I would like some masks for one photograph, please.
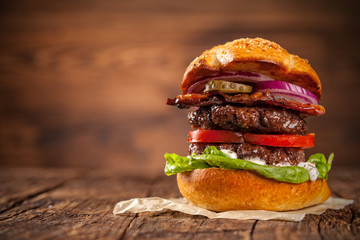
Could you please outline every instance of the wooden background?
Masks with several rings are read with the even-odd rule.
[[[164,164],[163,153],[168,152],[187,154],[186,136],[189,128],[186,118],[186,111],[165,105],[166,99],[180,93],[179,87],[184,70],[193,58],[212,46],[243,37],[263,37],[277,42],[289,51],[309,60],[323,82],[323,97],[321,103],[327,108],[326,116],[309,118],[310,129],[316,133],[316,147],[309,152],[335,153],[335,166],[348,165],[359,166],[360,146],[360,103],[359,99],[360,81],[359,43],[360,39],[358,9],[355,1],[289,1],[285,0],[267,1],[169,1],[165,0],[147,1],[44,1],[31,0],[27,1],[0,1],[0,166],[43,166],[102,169],[109,171],[126,171],[154,175],[162,171]]]

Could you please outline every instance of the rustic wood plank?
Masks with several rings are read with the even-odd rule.
[[[302,222],[270,221],[242,221],[223,219],[208,219],[202,216],[193,216],[168,210],[136,214],[129,213],[113,216],[112,211],[116,202],[136,197],[157,196],[167,198],[180,196],[176,184],[175,176],[169,177],[162,175],[155,177],[141,177],[118,173],[109,174],[104,171],[89,171],[68,181],[57,187],[40,193],[35,196],[24,195],[22,202],[0,214],[0,238],[18,239],[25,238],[66,238],[127,239],[204,239],[208,238],[221,239],[225,238],[248,239],[336,239],[340,238],[355,239],[359,238],[359,210],[357,203],[340,210],[328,210],[320,216],[308,215]],[[332,176],[334,184],[333,188],[340,193],[350,194],[356,198],[359,194],[356,184],[344,184],[353,181],[359,171],[355,169],[345,169],[339,168],[338,172],[334,170]],[[23,169],[12,169],[13,173],[7,176],[17,183],[38,177],[39,181],[36,181],[38,185],[47,185],[46,181],[40,181],[42,175],[46,179],[64,179],[64,172],[45,169],[39,169],[32,171],[27,171]],[[17,188],[13,188],[14,195]],[[5,179],[4,174],[0,175]]]
[[[176,175],[168,176],[164,175],[166,174],[161,174],[153,179],[152,183],[151,181],[151,186],[150,191],[148,194],[149,197],[157,197],[172,198],[176,198],[181,197],[181,195],[178,189],[176,179]]]
[[[360,235],[352,231],[353,215],[351,207],[345,207],[344,209],[336,211],[337,210],[328,210],[320,216],[321,218],[319,224],[319,231],[321,235],[324,239],[358,239]]]
[[[308,215],[300,222],[274,221],[259,221],[254,230],[254,239],[358,239],[360,235],[358,231],[352,230],[357,226],[353,222],[353,215],[352,211],[358,211],[358,210],[348,206],[340,210],[328,210],[321,215]]]
[[[318,223],[320,220],[319,216],[308,215],[300,222],[276,221],[258,221],[254,229],[253,234],[253,239],[319,239],[323,239],[321,235],[318,230]]]
[[[36,196],[46,192],[51,191],[61,186],[71,179],[72,179],[79,175],[79,172],[75,170],[65,169],[56,169],[57,174],[54,174],[54,169],[47,169],[27,168],[19,169],[10,168],[0,170],[0,214],[10,209],[15,206],[20,204],[27,199],[30,199]]]
[[[64,238],[71,237],[85,239],[93,238],[100,239],[117,239],[126,229],[135,216],[135,214],[126,213],[120,216],[115,216],[111,213],[117,201],[123,200],[135,197],[146,197],[150,190],[152,179],[122,175],[120,176],[108,175],[104,175],[104,172],[89,172],[80,177],[67,182],[58,187],[22,201],[20,205],[15,206],[0,215],[0,238],[18,239],[27,238],[43,239],[54,238]],[[61,171],[52,171],[53,176],[62,176]],[[22,170],[20,168],[17,175],[21,175]],[[36,172],[41,174],[42,170]]]
[[[345,198],[354,200],[354,204],[358,209],[360,206],[360,194],[359,196],[360,188],[360,182],[356,177],[360,175],[360,171],[359,167],[340,167],[342,166],[336,167],[335,165],[332,169],[329,174],[328,184],[335,195]]]
[[[193,216],[182,213],[171,211],[164,211],[157,213],[141,213],[130,225],[122,239],[203,239],[226,239],[230,238],[251,239],[252,227],[255,222],[254,220],[243,221],[224,219],[209,219],[203,216]]]
[[[68,238],[93,239],[117,239],[126,228],[130,221],[134,218],[134,214],[126,214],[116,217],[111,214],[113,203],[109,202],[96,200],[88,201],[85,200],[81,201],[62,201],[57,203],[56,200],[47,198],[46,202],[32,201],[40,204],[35,208],[29,208],[30,204],[26,204],[27,210],[9,219],[2,220],[0,226],[0,234],[1,238],[16,239],[47,239],[51,238],[60,239]]]

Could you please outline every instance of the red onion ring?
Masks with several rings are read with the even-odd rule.
[[[190,86],[187,91],[187,93],[201,93],[205,88],[206,83],[209,81],[214,79],[219,80],[225,80],[233,82],[244,82],[255,83],[263,81],[268,81],[275,80],[269,77],[258,73],[252,72],[223,72],[223,73],[207,77],[198,81]]]
[[[254,91],[258,91],[263,92],[268,89],[276,99],[283,98],[290,100],[293,100],[302,103],[308,103],[316,105],[318,105],[318,100],[316,96],[314,94],[307,90],[297,85],[292,84],[287,82],[279,81],[264,81],[258,83]]]

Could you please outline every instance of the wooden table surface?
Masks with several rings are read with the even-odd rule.
[[[170,177],[163,175],[152,177],[145,177],[122,173],[111,173],[104,171],[80,171],[68,169],[28,168],[1,168],[0,173],[0,239],[153,239],[310,239],[360,239],[360,186],[357,180],[360,173],[360,169],[346,168],[334,169],[330,175],[329,182],[333,196],[341,197],[354,200],[354,204],[348,206],[340,210],[328,210],[321,215],[308,215],[300,222],[292,222],[275,220],[267,221],[248,220],[244,221],[224,219],[211,219],[201,216],[194,216],[168,210],[135,214],[129,212],[119,215],[113,215],[112,210],[117,202],[137,197],[146,197],[155,196],[167,198],[174,197],[180,197],[174,176]]]

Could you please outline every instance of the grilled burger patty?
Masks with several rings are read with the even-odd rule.
[[[225,149],[230,150],[238,154],[237,158],[241,159],[248,158],[259,158],[265,161],[267,165],[275,165],[280,163],[283,164],[289,163],[291,165],[297,165],[298,163],[306,161],[305,154],[303,150],[299,148],[279,147],[267,147],[258,145],[254,145],[243,142],[245,143],[229,144],[199,143],[191,143],[188,150],[190,154],[194,153],[198,154],[202,154],[206,147],[213,146],[217,147],[219,149]]]
[[[189,112],[188,117],[189,122],[193,129],[199,129],[214,130],[219,129],[262,133],[276,133],[291,134],[304,135],[307,130],[307,124],[298,114],[278,108],[272,107],[237,107],[229,105],[224,106],[214,105],[210,107],[202,107],[195,111]]]

